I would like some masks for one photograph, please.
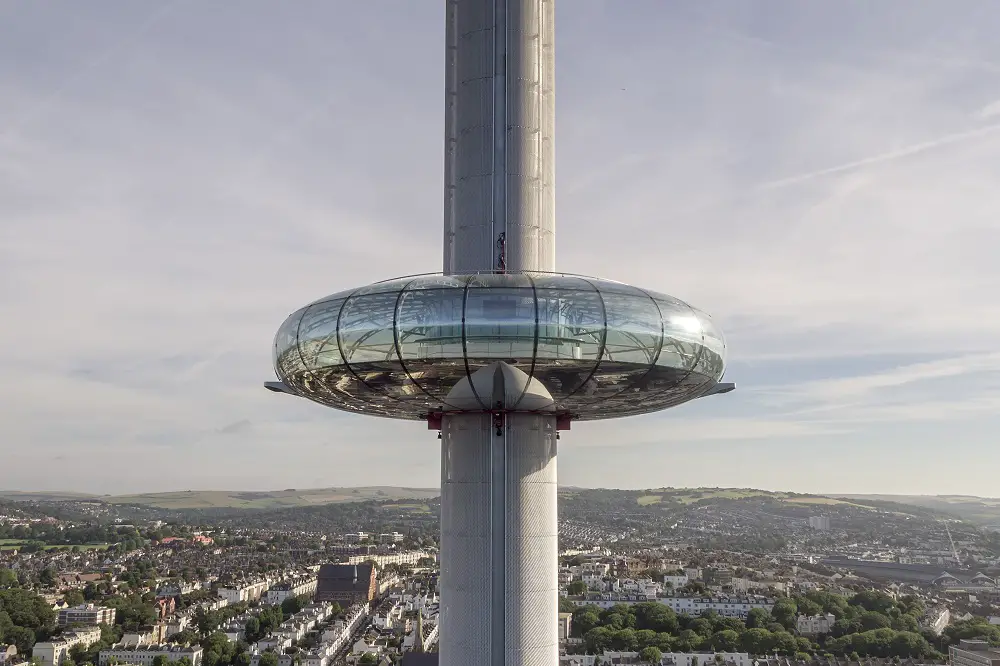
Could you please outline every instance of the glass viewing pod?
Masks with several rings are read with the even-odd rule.
[[[452,389],[476,370],[500,362],[509,364],[545,386],[554,401],[556,412],[577,420],[609,419],[657,411],[730,388],[719,383],[725,372],[726,344],[710,317],[673,297],[606,280],[551,273],[448,275],[434,274],[394,279],[325,297],[293,313],[281,326],[274,343],[274,365],[281,382],[269,388],[285,391],[346,411],[403,419],[426,419],[430,414],[470,410],[447,402]],[[491,409],[487,400],[481,400],[483,410]]]

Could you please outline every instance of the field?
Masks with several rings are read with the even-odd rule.
[[[189,491],[127,495],[102,497],[101,501],[116,504],[140,505],[165,509],[207,509],[216,508],[271,509],[321,505],[334,503],[373,500],[424,500],[436,497],[441,493],[436,489],[381,487],[357,488],[291,489],[277,491]]]
[[[805,497],[793,497],[785,498],[784,501],[789,503],[800,504],[828,505],[849,504],[853,506],[858,506],[858,505],[833,498],[823,497],[803,496]]]
[[[1000,498],[987,498],[975,496],[955,495],[901,495],[873,494],[871,495],[837,495],[848,499],[886,501],[912,505],[946,513],[984,526],[1000,527]]]
[[[637,503],[643,507],[668,501],[678,502],[685,505],[694,503],[700,500],[709,499],[743,499],[753,497],[765,496],[783,498],[788,494],[749,489],[696,488],[692,489],[675,489],[669,488],[644,491],[644,494],[637,497]]]
[[[391,503],[384,505],[388,509],[396,509],[401,511],[405,511],[413,513],[430,513],[431,511],[429,504],[405,502],[407,503]]]

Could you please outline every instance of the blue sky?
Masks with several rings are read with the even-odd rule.
[[[580,486],[748,486],[809,492],[958,493],[1000,496],[995,470],[1000,469],[1000,296],[1000,43],[994,38],[1000,6],[991,0],[954,4],[928,0],[777,2],[562,0],[558,6],[557,261],[561,270],[621,280],[680,297],[714,315],[728,335],[735,393],[641,418],[579,425],[561,439],[560,480]],[[437,440],[419,424],[365,419],[266,392],[272,335],[287,314],[319,296],[392,276],[440,270],[442,210],[443,2],[406,0],[267,2],[0,0],[0,332],[2,487],[103,492],[385,484],[435,486],[439,474]]]

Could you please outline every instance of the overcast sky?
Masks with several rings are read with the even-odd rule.
[[[558,7],[558,265],[561,270],[616,279],[675,295],[714,315],[727,334],[736,392],[646,417],[578,425],[561,439],[560,482],[579,486],[743,486],[811,492],[952,493],[1000,496],[1000,186],[1000,4],[994,0],[772,1],[560,0]],[[0,0],[0,388],[0,488],[114,492],[183,489],[262,489],[340,485],[438,485],[439,442],[422,424],[362,418],[266,391],[273,334],[288,313],[325,294],[393,276],[441,270],[444,3],[440,0],[297,1]]]

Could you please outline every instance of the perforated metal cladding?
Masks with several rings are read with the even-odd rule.
[[[506,416],[503,437],[497,437],[491,415],[468,414],[445,416],[442,425],[442,511],[440,663],[444,666],[483,664],[554,666],[558,660],[558,581],[557,484],[555,418],[549,415],[515,414]],[[500,523],[492,521],[491,503],[495,497],[490,460],[502,455],[504,475]],[[502,576],[501,618],[496,615],[493,596],[495,576]],[[491,652],[495,632],[502,632],[502,655]],[[501,544],[502,562],[496,562],[494,544]]]
[[[441,546],[440,664],[489,664],[490,615],[483,603],[490,597],[490,538],[489,447],[483,436],[490,433],[490,417],[486,415],[466,415],[460,418],[447,419],[442,425],[442,491]]]
[[[554,0],[448,0],[446,14],[446,126],[444,272],[450,274],[496,268],[496,238],[501,231],[506,235],[506,263],[510,270],[554,270]]]

